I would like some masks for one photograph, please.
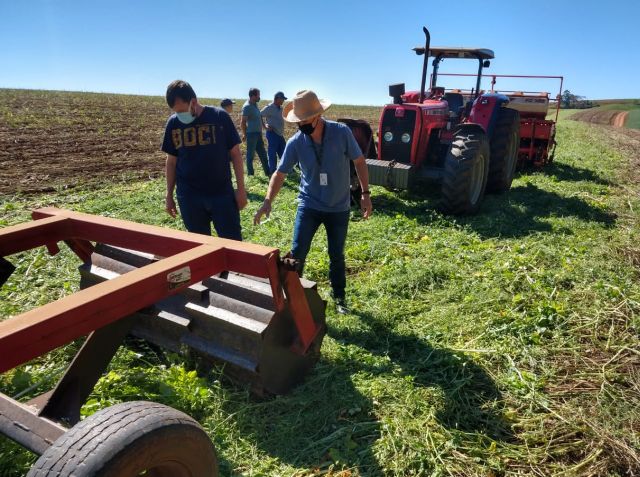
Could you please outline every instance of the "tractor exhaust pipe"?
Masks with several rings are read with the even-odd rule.
[[[427,70],[428,64],[430,45],[430,34],[427,28],[423,26],[423,31],[425,35],[425,46],[423,66],[421,84],[420,92],[419,103],[422,103],[425,98],[425,90]]]

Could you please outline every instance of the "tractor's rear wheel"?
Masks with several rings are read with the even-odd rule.
[[[489,193],[500,193],[508,191],[511,187],[517,164],[518,152],[520,140],[520,125],[519,112],[513,109],[504,107],[499,111],[497,120],[491,141],[490,150],[490,160],[486,191]]]
[[[486,136],[483,132],[475,128],[470,130],[463,127],[456,132],[445,159],[444,172],[441,190],[442,194],[440,206],[444,212],[456,215],[471,214],[477,212],[484,196],[486,186],[490,155],[489,146]]]
[[[139,401],[118,404],[100,411],[82,421],[56,440],[37,461],[28,473],[27,477],[90,477],[183,477],[218,476],[217,461],[213,445],[201,426],[188,415],[167,406],[150,402]]]

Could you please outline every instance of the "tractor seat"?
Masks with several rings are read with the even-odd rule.
[[[464,99],[462,94],[458,93],[446,92],[443,97],[443,100],[447,101],[449,107],[449,111],[458,114],[460,110],[460,108],[464,106]]]

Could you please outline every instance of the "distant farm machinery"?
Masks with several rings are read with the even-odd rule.
[[[508,95],[494,91],[485,92],[480,89],[484,68],[489,67],[494,55],[493,50],[476,48],[430,47],[430,32],[424,27],[425,46],[412,49],[419,55],[424,55],[421,90],[405,92],[404,83],[389,85],[389,93],[394,103],[386,105],[381,112],[378,129],[377,149],[370,126],[360,120],[340,119],[351,127],[367,159],[370,183],[393,189],[415,188],[419,184],[435,181],[440,183],[440,206],[445,212],[453,214],[472,214],[478,211],[485,193],[501,193],[510,189],[517,165],[530,162],[536,165],[543,165],[552,160],[556,123],[545,119],[549,103],[548,94],[513,91]],[[437,85],[440,63],[446,59],[465,59],[478,61],[477,74],[453,75],[476,77],[475,87],[468,90],[448,89]],[[433,67],[429,89],[425,91],[428,61],[431,56]],[[357,195],[358,184],[353,180],[352,195]],[[492,75],[495,85],[495,79],[503,75]]]
[[[40,456],[28,475],[39,476],[186,477],[218,475],[216,456],[211,441],[197,422],[180,412],[160,404],[140,401],[123,403],[102,410],[80,422],[80,410],[128,332],[174,351],[187,351],[223,365],[226,372],[261,393],[286,393],[303,379],[316,363],[325,331],[325,303],[319,296],[313,283],[299,279],[294,261],[280,257],[278,249],[51,208],[35,210],[33,222],[0,229],[0,287],[16,270],[5,257],[43,245],[53,254],[59,253],[58,242],[64,241],[81,260],[82,291],[0,322],[0,372],[5,372],[80,337],[89,335],[55,388],[23,404],[0,392],[0,432]]]

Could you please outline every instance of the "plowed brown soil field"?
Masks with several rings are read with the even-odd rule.
[[[46,91],[0,89],[0,194],[29,193],[96,184],[111,180],[130,180],[163,175],[165,155],[159,150],[166,121],[170,112],[163,97]],[[326,115],[331,119],[343,116],[366,118],[372,124],[378,123],[379,107],[358,107],[334,105]],[[238,102],[233,117],[239,129],[239,113],[243,102]],[[220,100],[202,99],[204,105],[218,105]],[[295,129],[288,124],[285,133],[286,138],[294,133]],[[263,101],[260,106],[266,105],[269,101]]]
[[[158,150],[168,109],[159,98],[153,98],[100,94],[78,94],[74,93],[9,90],[0,90],[0,193],[31,192],[49,191],[59,187],[72,187],[80,183],[95,183],[118,177],[137,177],[156,176],[162,172],[163,156]]]

